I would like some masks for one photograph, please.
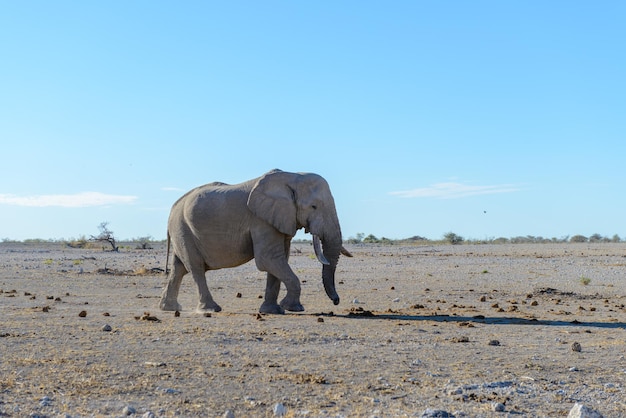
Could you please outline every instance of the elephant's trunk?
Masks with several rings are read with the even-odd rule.
[[[340,301],[339,295],[337,294],[335,286],[335,273],[342,246],[340,235],[338,239],[327,240],[322,240],[323,250],[323,255],[327,262],[328,263],[323,263],[322,276],[324,288],[329,298],[333,301],[334,305],[338,305]]]

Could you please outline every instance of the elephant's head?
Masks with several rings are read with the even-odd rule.
[[[248,200],[248,206],[253,213],[272,225],[280,232],[291,237],[301,228],[312,234],[315,251],[318,258],[323,265],[322,277],[325,290],[329,298],[337,305],[340,299],[335,288],[335,270],[341,253],[347,256],[353,256],[342,247],[342,237],[333,197],[328,184],[325,179],[316,174],[308,173],[291,173],[273,170],[259,179],[250,193]],[[320,240],[324,250],[320,250]]]

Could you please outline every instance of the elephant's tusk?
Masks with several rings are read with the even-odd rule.
[[[346,248],[342,246],[341,250],[341,254],[343,254],[345,256],[349,257],[353,257],[353,256]]]
[[[313,235],[313,244],[315,253],[320,263],[324,264],[325,265],[330,265],[330,263],[325,257],[322,251],[321,246],[320,239],[317,235]]]

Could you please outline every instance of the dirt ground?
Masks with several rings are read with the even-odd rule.
[[[626,416],[626,244],[542,244],[430,246],[349,246],[355,258],[342,258],[337,274],[337,290],[343,300],[335,307],[323,292],[320,267],[309,245],[294,243],[290,264],[303,282],[302,302],[307,311],[282,315],[258,315],[266,280],[252,262],[238,268],[208,272],[209,288],[224,311],[207,316],[193,312],[197,302],[195,285],[189,276],[184,279],[179,300],[185,309],[178,315],[157,309],[165,277],[158,269],[164,267],[165,249],[139,250],[124,248],[118,253],[67,248],[59,244],[33,245],[0,243],[0,416],[146,416],[269,417],[282,414],[294,417],[402,417],[441,416],[470,417],[565,417],[577,401],[609,417]]]

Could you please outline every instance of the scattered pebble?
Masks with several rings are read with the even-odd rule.
[[[582,350],[581,344],[577,342],[574,342],[571,346],[572,351],[577,352],[581,352]]]
[[[394,301],[392,302],[396,302],[394,303],[400,302],[400,298],[396,298],[392,300]]]
[[[112,327],[110,325],[106,324],[102,327],[102,331],[107,332],[108,332],[112,331]]]
[[[318,317],[317,320],[317,322],[321,322],[320,323],[324,322],[324,318],[320,317]]]
[[[236,295],[236,298],[242,298],[242,293],[238,292]]]
[[[85,310],[81,311],[78,315],[79,317],[83,318],[87,316],[87,312]]]
[[[454,415],[446,411],[442,410],[437,410],[429,408],[428,408],[422,412],[421,418],[454,418]]]
[[[286,414],[287,410],[287,408],[281,403],[276,403],[273,408],[273,412],[275,416],[283,416]]]
[[[500,342],[501,341],[493,339],[495,340],[490,340],[488,343],[489,346],[500,346]]]
[[[45,396],[42,398],[41,399],[39,405],[42,407],[50,406],[52,405],[52,401],[49,397]]]
[[[498,402],[494,402],[491,406],[493,411],[496,412],[504,412],[505,410],[505,405],[502,403]]]
[[[176,317],[180,317],[181,314],[180,311],[176,310],[178,311],[175,311],[174,316]]]
[[[223,414],[222,418],[235,418],[235,415],[233,411],[229,410],[228,410]]]
[[[603,418],[603,415],[596,411],[582,404],[576,403],[575,404],[570,411],[567,418]]]
[[[128,416],[132,415],[136,413],[136,409],[134,407],[130,406],[125,406],[122,411],[122,414],[126,416]]]

